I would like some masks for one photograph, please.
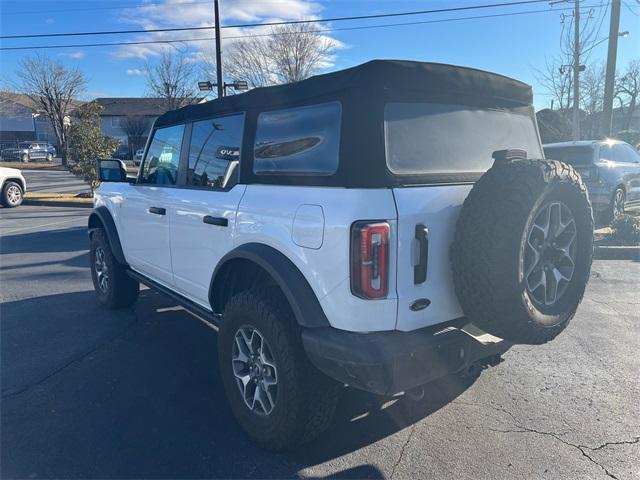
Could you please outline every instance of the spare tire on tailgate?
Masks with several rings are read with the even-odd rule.
[[[516,343],[541,344],[553,339],[567,326],[583,296],[590,272],[593,249],[593,219],[591,206],[583,180],[571,166],[557,161],[516,159],[507,161],[508,151],[497,152],[495,164],[477,181],[464,203],[457,224],[451,253],[455,291],[465,315],[473,324],[494,335]]]

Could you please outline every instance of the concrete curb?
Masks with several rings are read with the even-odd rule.
[[[640,261],[640,246],[594,246],[594,259],[619,259]]]
[[[62,199],[58,200],[54,199],[41,199],[23,198],[23,205],[42,206],[66,207],[77,208],[93,208],[93,202],[91,198],[88,202],[69,201]]]

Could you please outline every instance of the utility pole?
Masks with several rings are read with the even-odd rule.
[[[224,87],[222,71],[221,50],[220,16],[219,13],[219,0],[214,0],[215,24],[215,34],[216,56],[216,63],[217,85],[217,94],[218,98],[222,98],[224,95]]]
[[[580,0],[575,0],[574,11],[574,47],[573,70],[573,117],[572,134],[573,140],[580,140],[580,93],[579,89],[580,55]]]
[[[608,42],[608,50],[605,85],[601,131],[605,137],[610,137],[612,132],[613,100],[615,77],[617,54],[617,48],[619,33],[620,11],[621,0],[612,0],[611,7],[610,28]]]

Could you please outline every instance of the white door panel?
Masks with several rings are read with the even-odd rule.
[[[177,290],[205,307],[210,308],[208,296],[210,283],[215,268],[221,258],[233,248],[233,237],[237,207],[247,186],[243,185],[237,185],[228,191],[222,191],[191,189],[179,189],[179,195],[172,195],[170,210],[171,230],[171,243],[174,279]],[[227,226],[222,225],[223,221],[215,223],[204,223],[207,216],[213,219],[226,220]]]
[[[453,240],[456,222],[463,202],[471,189],[472,185],[457,185],[455,186],[438,186],[397,188],[393,190],[398,213],[398,253],[397,276],[398,310],[397,330],[407,331],[432,325],[454,319],[463,315],[454,291],[449,254],[450,246]],[[418,240],[416,240],[416,225],[424,225],[428,230],[428,249],[426,281],[415,285],[414,278],[414,267],[418,262]],[[430,301],[430,305],[423,310],[413,311],[409,308],[416,300],[425,298]]]
[[[170,220],[167,214],[163,215],[151,213],[151,208],[161,208],[168,209],[167,192],[173,189],[161,187],[139,185],[133,186],[128,190],[120,211],[122,219],[120,232],[124,238],[124,248],[127,260],[132,268],[161,283],[169,286],[173,284],[169,231],[170,227]]]

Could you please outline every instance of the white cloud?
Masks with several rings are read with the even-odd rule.
[[[80,60],[84,58],[85,56],[85,52],[83,51],[75,51],[73,52],[66,52],[59,54],[62,56],[70,58],[76,60]]]
[[[144,72],[140,69],[136,68],[132,68],[126,70],[127,75],[136,76],[140,76],[144,75]]]
[[[163,2],[124,9],[121,18],[121,22],[139,26],[146,30],[161,28],[204,27],[213,27],[214,23],[213,7],[212,3],[193,3],[193,0],[164,0]],[[283,20],[316,19],[323,8],[317,0],[280,0],[276,1],[236,0],[232,2],[223,2],[221,6],[221,15],[222,25],[236,23],[260,23]],[[153,32],[135,37],[135,41],[154,41],[188,39],[201,39],[200,41],[180,43],[160,43],[122,46],[115,52],[115,56],[121,58],[134,58],[146,60],[163,52],[177,50],[197,57],[203,54],[212,54],[214,47],[214,29],[201,30],[172,32]],[[267,28],[242,29],[238,28],[227,28],[223,30],[223,37],[233,37],[241,35],[267,33]],[[222,52],[233,39],[223,40]],[[335,41],[337,47],[339,42]]]

